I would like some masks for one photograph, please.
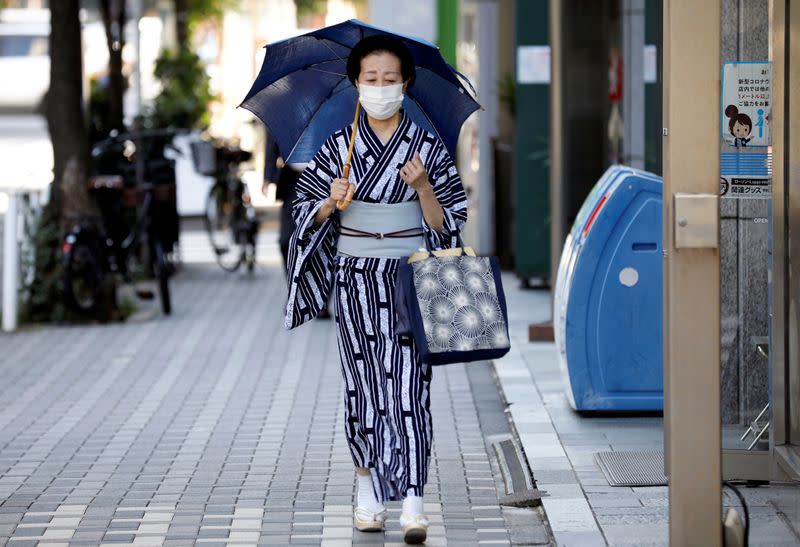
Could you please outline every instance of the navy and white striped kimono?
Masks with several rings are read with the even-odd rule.
[[[293,328],[315,317],[327,301],[330,291],[334,293],[339,350],[345,386],[346,433],[355,466],[370,468],[377,497],[380,501],[402,499],[408,494],[422,496],[427,479],[432,437],[429,388],[431,369],[420,361],[418,350],[412,338],[394,336],[395,318],[394,288],[399,259],[336,256],[338,214],[334,213],[319,227],[313,227],[314,216],[329,194],[332,179],[341,177],[353,126],[348,126],[330,136],[305,170],[299,182],[293,213],[297,227],[290,245],[289,265],[291,276],[285,323],[287,328]],[[437,137],[416,125],[402,112],[399,127],[385,146],[373,131],[363,115],[359,121],[349,180],[356,184],[355,200],[378,203],[396,203],[418,200],[417,193],[400,178],[399,169],[418,152],[444,212],[443,229],[438,233],[423,220],[423,232],[431,249],[454,247],[467,216],[467,201],[459,175],[445,147]]]

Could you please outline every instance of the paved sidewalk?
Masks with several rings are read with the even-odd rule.
[[[214,265],[188,264],[173,281],[173,315],[123,324],[64,327],[35,326],[0,339],[0,546],[132,544],[149,545],[396,545],[402,541],[398,523],[399,503],[390,504],[390,521],[385,535],[354,532],[352,525],[354,472],[343,434],[341,383],[333,323],[318,321],[289,333],[282,328],[283,274],[277,267],[259,267],[254,277],[227,274]],[[427,545],[473,545],[548,544],[550,539],[540,510],[500,508],[497,497],[505,494],[498,466],[487,442],[509,428],[488,363],[436,368],[433,383],[434,449],[430,480],[424,500],[432,522]]]
[[[663,420],[659,417],[603,417],[580,415],[572,410],[566,399],[554,343],[527,343],[527,324],[550,320],[550,297],[546,292],[522,291],[509,276],[505,285],[510,307],[512,350],[509,355],[495,363],[499,380],[535,479],[544,496],[543,505],[557,544],[571,546],[616,545],[668,545],[668,487],[631,488],[610,486],[594,460],[596,451],[658,450],[663,448]],[[751,520],[750,545],[800,545],[800,486],[773,484],[756,488],[742,488],[750,509]],[[724,507],[739,507],[738,501],[726,494]]]

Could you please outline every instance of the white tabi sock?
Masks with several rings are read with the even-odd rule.
[[[357,505],[373,513],[379,513],[385,509],[383,505],[377,500],[373,489],[373,484],[371,475],[365,475],[357,474],[358,482]]]
[[[402,506],[402,514],[411,517],[415,515],[420,515],[424,514],[423,498],[419,496],[412,495],[408,495],[403,501]]]

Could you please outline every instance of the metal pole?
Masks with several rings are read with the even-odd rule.
[[[2,327],[4,332],[12,332],[16,330],[17,322],[18,279],[19,267],[19,252],[17,240],[17,213],[18,197],[15,192],[8,192],[8,205],[5,218],[4,229],[3,292]]]

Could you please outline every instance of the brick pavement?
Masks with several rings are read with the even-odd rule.
[[[260,268],[254,278],[226,274],[214,266],[191,264],[173,280],[173,316],[106,326],[30,327],[0,340],[0,545],[19,547],[39,545],[227,545],[231,544],[392,545],[401,543],[398,503],[390,504],[386,534],[365,534],[352,530],[354,475],[343,432],[339,365],[332,322],[315,322],[288,334],[282,327],[283,277],[278,268]],[[539,510],[499,508],[497,500],[503,485],[481,424],[505,424],[497,389],[486,381],[488,365],[473,364],[470,374],[463,365],[435,369],[433,382],[434,450],[425,508],[432,521],[427,545],[507,545],[523,536],[528,544],[550,542]],[[476,374],[484,379],[479,385],[469,379]]]

